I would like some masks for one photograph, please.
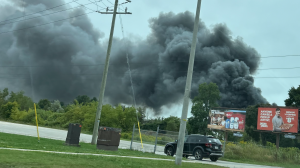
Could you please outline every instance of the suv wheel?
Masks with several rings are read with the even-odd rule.
[[[194,156],[196,160],[202,160],[203,159],[202,150],[200,149],[196,149],[194,152]]]
[[[213,162],[216,162],[218,159],[218,157],[216,157],[212,156],[211,158],[210,156],[210,160]]]
[[[166,151],[168,157],[169,156],[174,156],[174,152],[173,147],[168,147]]]

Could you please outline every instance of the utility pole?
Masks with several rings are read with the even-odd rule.
[[[110,34],[109,38],[109,42],[107,52],[106,58],[104,72],[103,70],[103,75],[102,79],[100,92],[98,105],[96,114],[94,126],[92,139],[91,144],[95,145],[96,143],[97,138],[98,134],[98,129],[100,122],[101,113],[103,102],[104,95],[107,77],[109,62],[110,55],[112,43],[113,36],[115,23],[116,14],[133,14],[126,11],[127,12],[117,12],[118,2],[118,0],[115,0],[114,8],[113,12],[107,12],[110,10],[107,8],[106,12],[102,12],[98,11],[96,12],[103,14],[113,14],[113,15]],[[129,2],[131,1],[127,0],[127,2]]]
[[[194,24],[193,37],[191,48],[189,63],[187,77],[185,89],[183,105],[182,114],[180,124],[180,128],[179,132],[178,143],[176,153],[175,165],[181,165],[184,143],[185,131],[186,129],[187,115],[189,103],[189,98],[191,86],[193,70],[194,65],[194,61],[196,45],[198,28],[200,12],[201,2],[201,0],[198,0],[197,5],[195,20]]]

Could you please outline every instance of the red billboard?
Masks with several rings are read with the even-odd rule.
[[[298,109],[289,108],[273,107],[259,107],[258,110],[258,115],[257,130],[261,130],[272,131],[281,132],[298,133]]]
[[[242,132],[244,131],[245,127],[246,111],[243,109],[238,109],[220,108],[214,108],[210,110],[208,118],[208,123],[207,128],[213,129],[224,130],[228,130]]]

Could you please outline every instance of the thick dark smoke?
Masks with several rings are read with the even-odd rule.
[[[36,101],[42,98],[58,99],[67,103],[79,95],[98,96],[106,52],[107,40],[102,39],[103,33],[95,29],[86,15],[64,21],[24,30],[0,34],[0,88],[7,87],[11,90],[18,91],[23,90]],[[106,90],[105,95],[107,103],[115,104],[119,103],[132,104],[132,94],[128,68],[125,54],[128,49],[137,104],[153,108],[158,114],[162,106],[170,106],[177,103],[182,102],[186,78],[193,29],[194,17],[190,11],[178,14],[168,13],[162,13],[157,17],[149,20],[151,31],[146,40],[135,41],[114,39],[112,50]],[[259,66],[260,56],[256,50],[247,45],[239,38],[233,39],[229,30],[224,24],[215,25],[211,31],[201,22],[199,28],[192,87],[191,97],[196,96],[199,84],[206,82],[215,82],[219,87],[221,94],[220,106],[233,107],[243,107],[258,103],[265,103],[266,99],[262,97],[260,89],[253,86],[254,80],[251,76]],[[55,21],[85,13],[81,8],[63,14],[49,15],[22,22],[17,22],[0,25],[0,33]],[[62,0],[32,0],[25,4],[26,13],[40,11],[64,3]],[[12,5],[0,6],[0,21],[24,15],[18,5],[23,5],[21,0],[14,0],[14,8]],[[64,5],[60,10],[69,7]],[[36,16],[45,14],[39,12]]]

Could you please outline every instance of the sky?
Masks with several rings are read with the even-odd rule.
[[[300,68],[290,69],[269,69],[272,68],[288,68],[299,67],[300,57],[296,56],[284,57],[269,57],[273,56],[300,55],[300,32],[300,23],[297,16],[300,16],[300,12],[298,8],[300,5],[300,0],[288,0],[290,1],[277,0],[202,0],[200,15],[200,19],[209,28],[220,23],[226,24],[231,31],[233,38],[241,37],[246,44],[256,49],[262,58],[258,69],[254,77],[254,85],[262,90],[262,95],[271,103],[275,103],[280,106],[284,106],[284,100],[288,98],[288,92],[290,88],[299,86],[300,73]],[[196,10],[197,0],[163,0],[133,0],[122,7],[128,7],[128,11],[133,13],[130,15],[121,15],[125,37],[129,36],[138,39],[146,39],[151,32],[148,22],[150,18],[157,17],[162,12],[168,12],[179,13],[187,11],[194,13]],[[94,27],[102,32],[105,39],[108,39],[110,31],[112,16],[98,13],[93,13],[88,15]],[[86,4],[90,3],[86,11],[90,13],[89,9],[95,10],[112,6],[113,0],[102,0],[102,2],[92,3],[88,0],[78,0],[77,3],[74,2],[69,5],[76,7],[78,4]],[[182,105],[178,104],[170,107],[163,107],[164,112],[162,116],[166,117],[170,115],[181,117]],[[117,15],[114,33],[114,37],[122,38],[120,19]],[[0,0],[1,3],[7,3],[7,0]],[[119,0],[120,4],[126,0]],[[273,78],[262,78],[264,77],[275,77]],[[297,78],[286,78],[288,77],[299,77]],[[64,0],[70,2],[73,0]],[[24,12],[26,15],[26,8]]]

